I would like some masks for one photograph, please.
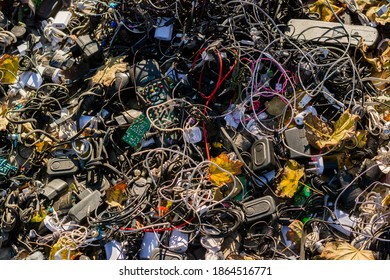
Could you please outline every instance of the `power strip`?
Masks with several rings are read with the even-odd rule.
[[[300,19],[291,19],[288,23],[289,29],[284,34],[294,39],[300,39],[306,41],[311,41],[320,43],[337,44],[341,43],[344,44],[348,44],[349,36],[351,36],[351,45],[357,46],[362,38],[363,42],[370,47],[374,45],[378,39],[379,34],[376,28],[367,26],[349,25],[347,24],[343,25],[339,23],[312,20]]]

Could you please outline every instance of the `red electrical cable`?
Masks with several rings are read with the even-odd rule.
[[[202,93],[201,88],[201,83],[203,74],[203,70],[201,71],[198,83],[198,90],[202,98],[206,99],[206,105],[204,109],[204,113],[206,116],[207,112],[207,108],[210,102],[213,98],[222,84],[230,74],[231,74],[237,63],[237,60],[234,60],[234,64],[230,67],[229,71],[223,76],[223,62],[221,54],[218,50],[215,50],[218,56],[219,62],[219,74],[217,83],[214,89],[210,95],[206,96]],[[207,139],[207,133],[205,121],[202,122],[203,134],[205,145],[206,153],[208,161],[212,160],[210,154],[209,149],[209,145]],[[201,54],[206,48],[202,48],[196,55],[194,61],[193,61],[191,69],[193,69],[197,60]],[[235,50],[232,51],[236,54]]]

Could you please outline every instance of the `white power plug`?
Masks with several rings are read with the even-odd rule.
[[[304,118],[310,113],[311,113],[315,116],[317,116],[317,112],[315,108],[311,106],[307,106],[305,110],[301,112],[294,117],[294,120],[297,125],[303,125],[304,123]]]

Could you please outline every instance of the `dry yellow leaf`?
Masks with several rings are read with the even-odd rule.
[[[11,84],[16,82],[18,67],[19,69],[19,61],[17,56],[12,56],[8,54],[4,54],[4,55],[0,57],[0,82],[6,84]]]
[[[70,239],[65,237],[61,237],[53,246],[50,252],[49,259],[52,260],[58,259],[56,257],[57,252],[63,261],[69,259],[77,253],[75,250],[77,247],[75,243]]]
[[[390,22],[390,11],[388,10],[385,12],[379,17],[378,18],[376,11],[377,13],[378,9],[385,5],[389,4],[388,3],[387,1],[382,1],[378,3],[376,4],[378,5],[369,8],[366,13],[367,18],[368,17],[370,21],[375,22],[380,25],[385,25]]]
[[[300,179],[304,176],[304,167],[300,165],[294,160],[288,160],[285,166],[276,176],[275,181],[277,185],[276,193],[279,197],[286,198],[292,198],[297,191]]]
[[[338,145],[341,141],[349,139],[355,135],[356,131],[356,127],[357,121],[361,118],[357,115],[351,114],[349,109],[345,111],[335,123],[334,125],[334,129],[333,133],[329,139],[324,141],[319,141],[319,143],[318,143],[321,148]]]
[[[327,0],[318,0],[309,7],[310,12],[313,13],[317,13],[322,21],[326,21],[330,22],[335,20],[335,16],[334,16],[333,12],[334,11],[336,15],[338,15],[342,14],[345,10],[345,9],[346,8],[337,6],[337,1],[333,0],[325,1]],[[328,2],[330,3],[330,5],[333,10],[333,11],[332,11],[329,7]]]
[[[53,142],[51,139],[45,136],[43,140],[39,142],[35,145],[36,151],[41,153],[42,152],[46,150],[51,146],[52,146]]]
[[[7,114],[8,108],[8,104],[5,102],[4,101],[1,105],[0,109],[1,113],[0,111],[0,116],[5,116],[6,112]]]
[[[329,126],[319,118],[312,116],[312,119],[308,118],[305,118],[305,122],[307,129],[308,141],[309,139],[311,144],[320,149],[327,148],[338,145],[341,141],[351,139],[356,133],[356,127],[357,121],[360,117],[357,115],[351,114],[349,109],[347,109],[334,124],[334,127],[331,134]]]
[[[238,175],[241,174],[241,169],[243,165],[242,161],[236,160],[232,160],[228,157],[226,153],[221,153],[220,155],[216,157],[211,159],[211,161],[218,165],[220,167],[234,175]],[[227,173],[222,171],[217,167],[213,165],[210,165],[210,178],[213,184],[214,184],[219,187],[229,183],[233,182],[233,180],[231,176]]]
[[[351,138],[347,143],[347,146],[350,147],[362,149],[366,147],[367,141],[367,137],[368,131],[362,130],[357,130],[356,133],[355,137]]]
[[[362,149],[366,146],[367,142],[367,133],[369,133],[365,130],[358,130],[356,133],[356,144],[357,148]]]
[[[350,244],[346,242],[327,242],[323,251],[321,254],[321,257],[330,260],[375,260],[374,252],[370,250],[359,250],[354,247]]]
[[[383,79],[382,81],[372,81],[373,85],[379,90],[385,90],[390,82],[390,72],[388,69],[387,71],[377,72],[373,71],[371,74],[371,77]],[[388,120],[386,119],[386,121],[390,121]]]
[[[0,117],[0,130],[7,130],[8,120],[4,117]]]
[[[123,205],[121,205],[126,198],[125,191],[127,187],[127,184],[122,182],[110,188],[106,191],[106,202],[113,207],[120,207]]]
[[[388,193],[382,201],[382,203],[381,203],[383,207],[388,207],[390,204],[390,193]]]
[[[361,11],[365,11],[369,8],[374,5],[378,5],[379,1],[371,0],[357,0],[355,1],[358,6],[359,10]]]
[[[373,71],[372,76],[384,79],[386,79],[389,77],[390,65],[390,47],[389,42],[385,42],[387,43],[382,44],[380,50],[381,48],[381,52],[379,56],[377,55],[377,51],[375,50],[370,49],[367,45],[363,44],[360,48],[361,53],[362,53],[364,58],[367,62],[373,66]],[[382,88],[386,88],[385,87],[387,83],[380,82],[380,84],[384,84]],[[390,23],[390,12],[388,19]]]

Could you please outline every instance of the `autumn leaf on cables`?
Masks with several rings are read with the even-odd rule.
[[[350,244],[346,242],[335,242],[327,242],[321,254],[321,258],[329,260],[375,260],[374,252],[370,250],[360,250],[354,247]]]
[[[349,109],[347,109],[334,124],[332,128],[328,123],[327,123],[318,117],[311,114],[308,114],[305,118],[304,122],[306,130],[307,137],[310,144],[314,147],[318,149],[322,149],[326,148],[333,147],[339,144],[344,140],[350,139],[356,135],[356,129],[357,121],[361,118],[357,115],[351,114]]]
[[[304,176],[304,167],[294,160],[288,160],[286,164],[282,170],[276,175],[275,181],[277,186],[276,193],[279,197],[284,198],[292,198],[298,190],[299,184],[300,179]]]
[[[229,172],[233,175],[237,175],[241,174],[241,169],[243,165],[244,164],[240,161],[235,159],[230,158],[226,153],[221,153],[220,155],[216,157],[211,159],[211,161],[223,169]],[[216,166],[212,164],[210,166],[210,179],[212,183],[219,187],[229,183],[233,182],[233,180],[230,174],[221,170]]]

